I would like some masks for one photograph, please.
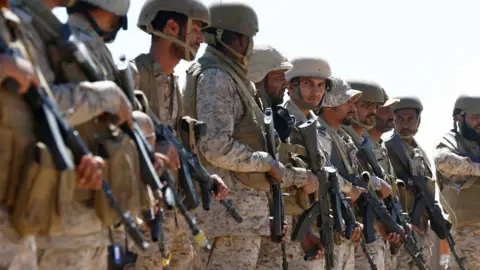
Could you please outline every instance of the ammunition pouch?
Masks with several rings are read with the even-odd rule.
[[[146,187],[141,181],[140,174],[139,156],[134,142],[119,130],[111,125],[104,119],[98,119],[78,126],[77,129],[89,148],[95,154],[101,157],[105,160],[105,166],[103,172],[104,178],[109,184],[113,194],[121,208],[131,212],[134,216],[141,213],[141,209],[149,209],[152,204],[151,198],[148,194]],[[102,190],[92,192],[88,190],[77,190],[75,196],[76,200],[88,203],[91,202],[96,211],[97,215],[105,226],[109,226],[117,224],[121,219],[118,215],[112,208],[108,199]]]
[[[51,154],[47,148],[43,143],[37,143],[28,148],[29,151],[25,154],[24,172],[21,178],[22,180],[18,188],[17,198],[12,208],[12,216],[11,223],[13,227],[21,236],[32,235],[51,235],[61,230],[61,215],[65,214],[60,211],[62,205],[70,203],[75,189],[76,177],[74,171],[59,172],[55,167]]]

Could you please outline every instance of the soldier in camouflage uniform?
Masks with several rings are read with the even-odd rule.
[[[98,189],[101,184],[103,162],[100,158],[87,156],[82,159],[76,170],[76,177],[69,169],[62,172],[56,170],[49,151],[43,143],[37,141],[34,126],[33,117],[23,99],[13,92],[2,87],[0,91],[1,99],[2,116],[0,121],[2,158],[2,173],[0,177],[1,195],[2,206],[0,211],[1,215],[0,244],[1,248],[0,261],[0,269],[37,269],[37,258],[35,241],[33,235],[49,235],[61,232],[60,224],[65,215],[64,211],[57,212],[61,207],[63,203],[70,203],[72,199],[69,195],[74,191],[75,184],[69,185],[72,181],[76,182],[76,188],[85,189]],[[8,9],[7,1],[0,1],[2,12],[0,16],[0,24],[2,39],[7,45],[19,50],[29,60],[14,58],[6,55],[0,55],[2,85],[6,77],[12,78],[19,84],[18,93],[22,94],[31,86],[43,86],[49,96],[54,99],[43,75],[37,67],[33,68],[27,60],[38,65],[38,59],[32,57],[34,47],[28,38],[31,29],[22,25],[23,21]],[[40,214],[33,224],[21,219],[27,210],[30,217]],[[45,193],[47,187],[57,185],[58,191]],[[51,204],[50,209],[43,209],[44,202]],[[33,157],[36,152],[41,159]],[[31,209],[31,205],[35,205],[35,209]],[[46,210],[52,212],[36,212]],[[18,206],[24,208],[18,211]],[[48,223],[44,223],[46,217]],[[29,190],[24,189],[27,185]]]
[[[149,105],[148,114],[173,129],[175,133],[179,132],[177,126],[184,115],[180,89],[177,76],[173,73],[175,67],[181,60],[190,61],[194,59],[200,45],[204,40],[202,29],[210,24],[210,13],[207,7],[197,0],[167,0],[161,1],[147,0],[142,7],[137,26],[152,37],[150,52],[137,56],[132,64],[135,72],[135,80],[136,88],[140,89],[148,99]],[[165,211],[165,220],[164,225],[166,250],[171,254],[170,267],[174,269],[191,269],[195,266],[193,262],[195,251],[190,236],[190,231],[186,222],[178,211]],[[137,269],[158,269],[162,263],[157,244],[149,249],[148,256],[138,256],[137,261]],[[217,175],[212,175],[216,185],[224,197],[227,189],[222,180]],[[160,150],[164,147],[164,143],[157,141],[156,148]],[[177,161],[177,167],[179,159],[167,152],[168,156]],[[215,197],[219,199],[223,197]]]
[[[479,193],[479,183],[476,182],[480,175],[479,153],[480,133],[479,129],[480,123],[480,96],[476,95],[460,95],[455,102],[453,116],[454,124],[454,128],[443,136],[436,145],[433,155],[438,179],[443,185],[442,195],[450,208],[447,208],[453,227],[452,234],[456,244],[456,250],[460,256],[466,258],[465,269],[480,269],[480,259],[478,248],[480,222],[476,197]],[[448,264],[448,269],[459,269],[457,263],[451,255]]]
[[[324,93],[330,89],[330,79],[331,73],[329,64],[324,60],[320,58],[297,58],[292,61],[294,68],[285,75],[289,83],[288,90],[291,98],[281,105],[288,110],[295,119],[295,128],[292,129],[292,134],[290,138],[291,144],[281,144],[279,151],[281,156],[286,156],[291,159],[287,162],[302,166],[308,166],[299,157],[305,155],[303,148],[307,147],[301,136],[297,127],[316,116],[312,110],[315,109],[324,97]],[[339,177],[339,183],[341,191],[354,198],[359,196],[360,191],[357,187],[353,186],[343,178]],[[305,209],[310,206],[309,201],[302,193],[301,190],[297,190],[296,195],[293,211],[299,208],[300,212],[293,212],[296,215]],[[311,269],[312,265],[316,269],[323,268],[325,262],[323,259],[314,264],[313,262],[306,263],[301,261],[301,257],[293,262],[304,268],[299,269]],[[315,238],[308,235],[306,241],[302,243],[303,253],[310,249],[312,245],[316,244]],[[334,262],[336,269],[341,269],[341,262],[337,262],[339,246],[335,244],[334,253],[336,257]],[[321,144],[318,150],[323,160],[328,165],[328,161],[324,155],[325,151]],[[282,154],[282,148],[286,148],[286,154]],[[316,122],[317,127],[321,129],[319,122]],[[322,138],[317,134],[319,142]],[[338,240],[341,235],[336,235]],[[358,235],[358,228],[356,232]]]
[[[398,103],[398,99],[390,99],[382,87],[382,102],[379,104],[375,118],[375,123],[374,127],[364,132],[364,138],[368,139],[378,163],[383,170],[385,180],[389,179],[394,194],[398,197],[399,195],[396,186],[396,182],[397,180],[395,172],[388,156],[387,150],[383,144],[381,137],[385,132],[391,131],[394,127],[394,120],[395,116],[393,112],[393,106]],[[397,245],[390,245],[389,241],[385,243],[387,244],[385,258],[385,269],[390,270],[396,270],[398,251],[395,251]]]
[[[247,77],[255,84],[264,107],[271,107],[274,111],[281,102],[286,88],[288,87],[288,83],[285,78],[285,73],[293,67],[291,63],[279,52],[271,46],[267,45],[255,45],[249,60],[248,71]],[[291,196],[284,197],[286,219],[289,224],[294,224],[293,220],[295,215],[300,215],[304,209],[296,203],[297,198],[296,194],[299,193],[308,199],[307,195],[318,190],[318,181],[315,175],[302,167],[293,167],[292,165],[291,170],[286,170],[282,183],[286,190]],[[256,269],[278,269],[282,268],[281,245],[270,241],[270,236],[263,236],[261,247]],[[304,261],[303,257],[305,253],[311,246],[305,240],[305,251],[300,244],[291,242],[288,236],[285,245],[286,245],[286,255],[288,259],[288,269],[318,269],[323,267],[323,261]],[[280,154],[280,162],[291,163],[286,155]],[[282,141],[279,146],[282,150],[287,145]],[[291,235],[292,226],[288,226],[287,235]],[[320,250],[317,260],[322,255]],[[281,133],[280,137],[285,136]]]
[[[86,80],[82,73],[74,63],[66,62],[60,58],[55,46],[51,41],[56,35],[56,30],[49,22],[54,21],[55,15],[48,9],[56,6],[50,2],[28,1],[15,4],[15,11],[25,23],[28,30],[27,38],[34,44],[32,54],[38,59],[37,63],[42,67],[46,80],[51,86],[52,93],[58,102],[60,108],[64,110],[73,109],[73,113],[67,116],[68,120],[75,125],[93,123],[94,126],[100,127],[100,121],[91,121],[105,112],[117,114],[120,123],[132,124],[131,106],[128,100],[115,83],[107,81],[93,82],[81,82]],[[93,192],[81,188],[74,191],[73,202],[62,204],[61,211],[66,213],[61,220],[61,232],[52,236],[37,237],[38,253],[38,261],[40,269],[51,269],[55,268],[72,269],[107,268],[107,245],[110,243],[106,227],[118,222],[118,216],[112,211],[101,190]],[[128,138],[114,136],[114,141],[107,145],[113,146],[116,150],[107,163],[114,162],[124,170],[109,170],[105,167],[105,173],[114,193],[122,207],[129,209],[134,213],[139,212],[138,189],[140,184],[138,177],[139,167],[137,154],[133,144]],[[85,129],[83,133],[87,144],[91,147],[92,137],[87,137],[96,133],[100,130],[94,130]],[[132,150],[130,158],[121,158],[127,149]],[[132,191],[127,193],[121,191],[126,188]],[[99,190],[101,181],[97,186]],[[112,168],[113,163],[108,166]]]
[[[359,173],[358,168],[358,161],[356,157],[356,151],[358,151],[350,137],[340,129],[342,125],[350,125],[356,114],[355,100],[356,102],[362,94],[360,91],[354,90],[343,80],[336,78],[331,78],[332,82],[331,90],[327,92],[324,99],[321,104],[319,113],[322,126],[319,130],[319,138],[321,143],[325,150],[326,156],[337,169],[340,175],[348,181],[348,175],[356,175]],[[358,224],[354,231],[350,240],[341,237],[340,245],[336,245],[336,249],[335,256],[336,260],[335,269],[354,269],[355,265],[355,245],[361,238],[361,233],[362,225]],[[358,199],[360,194],[356,194],[356,196],[349,195],[354,203]]]
[[[238,224],[228,216],[224,209],[214,204],[210,213],[198,212],[200,223],[207,225],[207,234],[213,238],[213,248],[210,254],[200,254],[202,263],[201,269],[256,269],[263,234],[268,236],[269,222],[267,191],[271,188],[266,176],[267,172],[280,183],[284,166],[266,152],[266,139],[264,135],[263,113],[255,97],[255,86],[247,79],[248,59],[253,46],[253,37],[258,31],[258,20],[255,12],[250,6],[234,3],[224,3],[211,6],[210,10],[212,23],[205,33],[208,46],[204,55],[191,65],[187,72],[186,88],[184,94],[186,114],[203,121],[208,124],[207,134],[199,143],[203,165],[210,171],[219,174],[231,189],[233,204],[243,218],[243,222]]]
[[[411,176],[412,165],[419,171],[422,175],[426,175],[428,180],[428,186],[432,194],[435,194],[436,184],[431,169],[430,163],[423,149],[419,146],[414,138],[420,124],[421,114],[423,110],[423,106],[420,100],[415,97],[401,97],[399,102],[395,105],[393,110],[395,114],[395,129],[392,135],[385,139],[385,145],[388,151],[388,155],[398,178],[407,184]],[[418,242],[423,248],[423,255],[428,266],[432,253],[431,249],[433,245],[428,232],[428,221],[425,213],[421,220],[420,226],[415,229],[418,235]],[[406,212],[410,214],[413,208],[415,195],[409,185],[402,184],[398,185],[400,197],[399,196],[402,207]],[[411,256],[402,248],[397,259],[397,269],[418,269],[413,264]],[[418,166],[413,164],[413,156],[416,151],[421,154],[423,160],[421,168],[416,168]]]
[[[383,95],[382,88],[377,84],[373,82],[360,80],[349,80],[347,81],[353,89],[363,92],[361,96],[355,103],[357,115],[350,126],[343,126],[342,129],[351,137],[357,148],[360,148],[365,139],[364,133],[371,129],[375,126],[375,121],[377,110],[380,104],[383,104]],[[375,241],[366,244],[367,250],[371,256],[376,266],[380,269],[385,269],[385,259],[390,253],[388,241],[398,245],[400,240],[400,236],[393,233],[387,234],[384,227],[381,223],[375,222],[376,232]],[[383,175],[376,176],[365,155],[359,153],[357,157],[361,165],[365,170],[370,172],[371,177],[370,184],[378,186],[381,199],[390,196],[392,189],[392,183],[384,181]],[[356,269],[366,269],[370,266],[367,259],[361,247],[357,247],[356,254],[356,261],[355,265]],[[397,184],[393,181],[393,185]]]

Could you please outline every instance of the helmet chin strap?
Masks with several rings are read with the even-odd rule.
[[[240,63],[241,67],[246,71],[248,70],[248,60],[251,53],[253,49],[253,37],[249,37],[249,44],[245,54],[242,54],[238,52],[232,48],[222,41],[222,38],[224,31],[223,29],[217,29],[216,32],[215,41],[222,45],[224,47],[231,53],[236,57],[242,60],[242,63]]]
[[[178,45],[179,45],[185,49],[185,53],[184,57],[185,61],[189,61],[193,60],[191,56],[196,57],[196,51],[189,45],[190,41],[190,38],[188,34],[191,31],[192,27],[192,20],[188,18],[187,22],[186,29],[185,41],[182,41],[177,38],[167,34],[161,31],[155,30],[151,24],[146,26],[146,31],[154,35],[170,41]]]
[[[301,96],[297,79],[295,79],[295,80],[293,83],[293,96],[298,103],[304,108],[310,110],[314,110],[318,108],[318,106],[312,106],[306,103]]]
[[[366,130],[370,130],[375,127],[375,123],[372,125],[367,125],[361,122],[356,120],[352,120],[352,124],[353,123],[361,127]]]

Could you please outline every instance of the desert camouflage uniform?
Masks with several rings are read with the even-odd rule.
[[[94,209],[79,201],[75,201],[70,204],[62,205],[61,211],[69,214],[62,217],[62,223],[63,229],[61,233],[54,236],[37,238],[38,254],[38,265],[40,269],[105,269],[107,265],[107,252],[106,247],[109,243],[107,231],[98,217]],[[35,50],[33,54],[41,67],[46,79],[61,110],[73,109],[71,114],[65,116],[73,126],[88,122],[106,111],[115,113],[121,102],[120,90],[114,82],[104,81],[92,83],[88,82],[55,84],[56,75],[50,67],[46,46],[43,42],[46,38],[45,23],[39,22],[40,18],[30,15],[33,13],[24,6],[13,9],[26,24],[28,36],[27,37],[34,46]]]
[[[367,251],[373,260],[378,269],[385,269],[386,244],[385,241],[378,232],[376,229],[375,235],[375,239],[373,242],[366,244]],[[360,245],[358,245],[356,249],[355,258],[355,269],[369,269],[370,265],[367,257]],[[352,127],[343,126],[342,129],[345,133],[345,135],[350,136],[352,143],[354,140],[356,145],[360,145],[364,138],[360,136],[354,131]],[[363,170],[371,170],[366,160],[360,160],[364,159],[357,156],[357,158],[361,164]]]
[[[480,218],[477,200],[479,186],[478,181],[480,174],[480,164],[460,155],[467,153],[477,157],[480,157],[480,149],[477,142],[466,139],[462,134],[451,131],[441,139],[433,153],[434,162],[437,169],[437,176],[444,186],[442,193],[446,201],[451,208],[450,217],[453,226],[452,235],[455,240],[456,246],[456,250],[460,257],[466,257],[466,265],[467,269],[480,269],[480,253],[478,250],[478,244],[480,240]],[[448,264],[448,269],[459,269],[457,263],[451,255]]]
[[[12,227],[10,220],[11,216],[6,203],[7,199],[7,186],[13,178],[20,178],[20,171],[24,169],[14,164],[13,158],[18,158],[19,153],[9,153],[8,149],[19,150],[20,154],[26,150],[26,145],[19,149],[17,145],[12,145],[13,141],[7,139],[6,135],[21,137],[22,139],[35,136],[33,128],[34,124],[31,114],[27,113],[29,109],[18,94],[1,87],[0,92],[0,133],[2,137],[0,144],[0,166],[3,170],[0,174],[0,185],[2,189],[0,196],[2,204],[0,208],[0,269],[37,269],[36,254],[36,244],[34,236],[21,237]],[[1,8],[0,17],[0,33],[1,37],[7,44],[14,40],[7,26],[7,20],[11,25],[13,21],[16,27],[20,22],[19,18],[7,8]],[[6,116],[8,115],[15,115],[15,119]],[[3,82],[3,72],[0,72]]]
[[[173,74],[169,75],[163,72],[158,62],[154,60],[151,54],[142,54],[136,58],[132,65],[134,73],[135,87],[144,93],[147,98],[151,110],[162,123],[171,127],[175,133],[177,123],[182,116],[182,110],[180,92],[177,76]],[[192,269],[195,252],[190,235],[192,235],[184,218],[177,210],[165,210],[164,215],[165,246],[167,253],[172,254],[170,265],[171,269]],[[144,254],[139,254],[137,258],[136,269],[159,269],[162,264],[160,253],[156,244],[151,244],[149,250]],[[151,82],[141,81],[146,79],[140,74],[138,58],[143,57],[149,60],[148,72],[142,74],[152,75]],[[150,233],[147,232],[143,235],[150,239]]]
[[[428,224],[426,219],[422,217],[420,229],[422,231],[417,233],[418,246],[421,247],[423,251],[423,256],[428,267],[432,253],[433,244],[430,238],[428,228]],[[430,180],[428,185],[432,194],[435,194],[435,183],[430,172],[431,167],[426,154],[413,139],[413,145],[411,145],[399,137],[404,148],[406,154],[409,159],[412,159],[414,154],[414,150],[418,149],[421,151],[424,162],[423,170],[427,169],[427,175]],[[402,248],[397,258],[397,269],[405,270],[410,269],[417,269],[417,267],[413,264],[411,256]],[[404,181],[409,179],[402,179],[402,176],[405,175],[404,168],[396,154],[389,150],[388,152],[392,165],[395,170],[397,177]],[[405,211],[410,211],[413,206],[413,195],[409,195],[410,191],[406,191],[402,192],[400,189],[400,200],[402,207]],[[390,141],[395,136],[399,136],[395,131],[391,138],[387,140],[386,145],[388,150]]]
[[[371,136],[371,134],[366,131],[364,133],[364,137],[368,139],[371,146],[375,154],[376,159],[383,170],[390,180],[390,184],[395,191],[396,189],[396,184],[394,181],[396,178],[395,172],[388,156],[387,149],[382,145],[382,141],[378,142]],[[395,270],[397,263],[397,259],[398,253],[393,255],[390,251],[390,242],[385,241],[385,269]]]
[[[292,242],[290,238],[293,227],[297,221],[296,217],[292,216],[286,216],[289,225],[287,235],[287,239],[285,242],[289,269],[307,270],[308,269],[323,269],[324,267],[325,260],[323,259],[315,261],[305,261],[303,258],[305,254],[299,242]],[[260,256],[257,265],[257,270],[262,269],[281,269],[282,267],[281,245],[271,242],[268,237],[264,237],[265,241],[262,241]],[[293,115],[297,121],[302,121],[304,122],[308,120],[292,100],[287,100],[283,106],[289,111],[290,115]],[[305,185],[308,175],[305,173],[300,173],[301,179],[290,183],[284,183],[285,186],[294,186],[298,188]]]

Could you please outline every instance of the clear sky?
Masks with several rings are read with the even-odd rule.
[[[417,138],[426,151],[430,154],[436,140],[452,126],[451,115],[455,98],[461,93],[479,93],[480,49],[479,29],[480,25],[480,2],[473,0],[458,0],[454,2],[445,0],[399,1],[365,0],[332,0],[328,1],[312,0],[248,0],[240,1],[251,5],[258,13],[260,30],[255,39],[256,44],[269,44],[277,48],[290,58],[301,56],[316,56],[326,58],[330,63],[333,75],[338,77],[371,79],[380,83],[390,96],[409,95],[417,95],[422,101],[425,109]],[[149,36],[138,29],[136,24],[143,0],[131,0],[131,7],[129,13],[129,31],[120,32],[115,42],[109,46],[115,56],[125,52],[131,58],[149,49]],[[186,63],[182,61],[176,69],[176,73],[180,76],[180,83],[184,83]],[[66,17],[64,11],[60,9],[55,12],[63,21]],[[202,0],[208,5],[220,0]]]

